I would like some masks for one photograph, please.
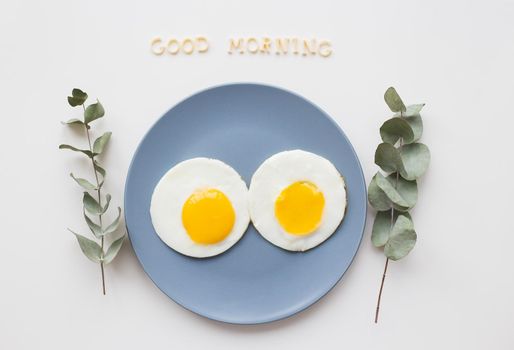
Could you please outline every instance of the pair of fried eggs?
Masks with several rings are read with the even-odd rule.
[[[230,166],[220,160],[205,158],[194,158],[179,163],[169,170],[160,180],[154,190],[151,201],[150,211],[152,223],[157,234],[169,247],[185,255],[198,258],[211,257],[222,253],[230,248],[242,237],[251,221],[259,233],[272,244],[289,251],[306,251],[319,245],[333,234],[343,219],[346,207],[346,190],[343,178],[332,163],[319,155],[301,150],[294,150],[276,153],[261,164],[252,177],[249,189],[238,173]]]

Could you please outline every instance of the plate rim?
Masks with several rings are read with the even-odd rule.
[[[315,103],[299,94],[288,89],[265,83],[257,82],[233,82],[214,85],[197,91],[178,101],[153,122],[140,139],[133,153],[125,178],[124,195],[123,204],[125,209],[127,205],[128,180],[133,167],[136,156],[139,152],[142,144],[150,132],[165,116],[178,106],[196,96],[211,90],[228,87],[249,86],[256,86],[262,88],[269,88],[290,94],[308,103],[325,116],[338,132],[347,142],[353,155],[356,159],[362,185],[364,189],[364,212],[362,222],[362,228],[355,252],[351,258],[349,263],[336,280],[330,287],[309,301],[295,307],[293,311],[287,311],[280,314],[258,320],[242,321],[236,321],[204,313],[191,307],[186,306],[181,302],[167,294],[152,277],[137,252],[132,243],[131,235],[127,223],[126,210],[123,210],[124,223],[128,238],[134,253],[144,272],[156,287],[167,297],[184,309],[197,315],[213,321],[225,324],[238,325],[253,325],[266,324],[288,319],[311,307],[316,304],[339,284],[341,280],[353,263],[362,243],[363,238],[366,227],[366,220],[368,211],[367,200],[367,188],[364,174],[360,160],[351,142],[337,122],[327,113]]]

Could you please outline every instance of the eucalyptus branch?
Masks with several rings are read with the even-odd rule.
[[[99,101],[90,105],[86,108],[84,104],[87,99],[88,95],[84,92],[78,89],[73,89],[72,96],[68,96],[68,103],[73,107],[82,106],[83,110],[83,120],[74,118],[62,123],[71,126],[79,126],[84,128],[88,144],[88,149],[82,149],[66,144],[61,144],[59,148],[81,153],[90,159],[92,166],[96,185],[84,178],[77,178],[71,172],[70,175],[75,181],[79,185],[85,190],[83,193],[83,216],[92,234],[96,240],[89,239],[70,230],[76,237],[83,253],[92,261],[100,264],[102,283],[102,291],[105,296],[105,278],[104,265],[110,263],[117,255],[121,247],[126,234],[124,233],[112,242],[106,252],[104,249],[105,238],[111,239],[118,227],[121,215],[121,209],[119,206],[117,218],[105,228],[103,224],[103,216],[108,210],[111,199],[110,193],[105,195],[105,205],[102,200],[102,189],[106,175],[106,171],[98,162],[96,157],[102,154],[111,136],[111,132],[105,132],[92,143],[90,131],[91,128],[90,123],[104,116],[105,112],[103,107]],[[96,200],[88,191],[96,192]],[[91,219],[90,215],[97,217],[97,222]],[[99,239],[100,244],[96,243]]]
[[[371,240],[376,247],[383,247],[386,259],[378,296],[374,323],[378,323],[378,319],[383,288],[390,259],[394,262],[404,257],[414,248],[417,238],[412,219],[408,211],[416,205],[418,194],[417,179],[423,175],[428,167],[430,160],[430,153],[427,146],[418,142],[422,134],[423,126],[420,112],[424,104],[413,105],[406,107],[394,88],[390,86],[385,93],[384,98],[386,103],[395,115],[384,123],[380,128],[380,132],[383,142],[377,148],[375,155],[375,162],[387,175],[377,172],[371,181],[368,190],[368,199],[372,207],[378,211],[373,226]]]
[[[87,137],[89,148],[93,155],[91,158],[91,161],[96,182],[97,190],[96,188],[97,194],[98,202],[100,206],[102,206],[101,193],[101,187],[99,181],[98,174],[95,167],[95,156],[93,153],[93,151],[89,129],[85,124],[84,126],[85,132]],[[100,263],[102,283],[102,291],[104,295],[106,294],[105,287],[105,278],[103,258],[104,256],[104,235],[100,239],[101,245],[100,243],[101,251],[101,259]],[[102,214],[99,212],[98,217],[101,229],[103,225],[102,222]],[[85,114],[85,107],[83,103],[82,106]]]

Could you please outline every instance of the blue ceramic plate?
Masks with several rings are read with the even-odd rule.
[[[157,121],[142,140],[133,158],[127,177],[125,193],[125,217],[131,243],[144,269],[157,286],[175,302],[196,313],[214,320],[240,324],[258,324],[285,318],[307,308],[327,293],[340,279],[351,263],[358,249],[364,230],[366,211],[366,187],[359,161],[348,139],[332,119],[320,109],[300,96],[278,88],[255,84],[234,84],[212,88],[198,93],[176,105]],[[316,153],[330,160],[345,178],[348,196],[348,208],[344,220],[332,237],[314,249],[301,253],[288,252],[269,243],[250,225],[242,239],[228,251],[213,258],[201,259],[189,258],[174,251],[160,240],[153,228],[149,212],[150,202],[154,187],[165,172],[180,161],[199,156],[219,159],[234,167],[248,184],[253,173],[266,158],[278,152],[292,149],[302,149]]]

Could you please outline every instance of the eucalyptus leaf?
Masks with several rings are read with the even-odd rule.
[[[107,194],[106,197],[106,203],[103,208],[101,214],[103,214],[108,210],[111,199],[111,195],[109,194]]]
[[[420,113],[425,104],[417,104],[413,105],[408,105],[405,112],[400,112],[395,114],[395,117],[401,117],[408,123],[412,130],[414,135],[412,140],[403,140],[405,145],[411,143],[418,141],[421,137],[423,132],[423,123],[421,118]]]
[[[371,206],[378,211],[388,211],[391,207],[391,202],[382,189],[377,185],[376,180],[376,174],[372,179],[369,185],[368,190],[368,200]]]
[[[73,118],[63,122],[60,122],[65,125],[84,125],[83,121],[76,118]]]
[[[103,230],[102,232],[101,226],[92,221],[91,218],[89,218],[85,210],[84,212],[84,217],[87,224],[91,231],[94,235],[95,237],[100,238],[103,234]]]
[[[402,197],[402,196],[397,190],[393,184],[381,174],[377,172],[376,177],[376,181],[377,185],[385,194],[390,201],[391,202],[391,206],[400,211],[405,211],[409,209],[409,204],[406,199]]]
[[[95,190],[97,189],[96,185],[93,184],[87,180],[83,178],[79,178],[75,177],[73,173],[70,173],[70,176],[83,188],[87,190]]]
[[[396,176],[396,173],[390,174],[387,178],[378,172],[372,179],[368,188],[368,200],[372,206],[378,211],[386,211],[392,208],[396,210],[404,212],[412,208],[416,204],[417,198],[417,185],[416,181],[409,181]]]
[[[375,162],[380,168],[386,172],[394,172],[398,170],[398,168],[402,166],[402,163],[399,151],[392,144],[383,142],[379,145],[376,150],[375,155]]]
[[[388,239],[391,228],[391,209],[386,211],[381,211],[377,213],[373,224],[371,238],[372,242],[375,247],[381,247],[385,245]]]
[[[397,217],[399,216],[400,212],[393,210],[378,212],[375,218],[372,230],[371,240],[375,247],[380,247],[384,246],[387,242],[389,238],[392,227],[396,221]],[[406,212],[401,214],[410,219],[411,218],[409,213]]]
[[[109,264],[116,256],[120,250],[121,247],[125,238],[125,233],[124,235],[113,242],[111,244],[107,250],[103,260],[104,264]]]
[[[102,214],[103,210],[103,209],[95,198],[92,197],[88,192],[84,192],[83,199],[83,201],[84,209],[88,212],[93,215],[98,215]]]
[[[106,173],[105,169],[101,167],[97,161],[95,159],[94,165],[95,171],[104,177],[106,174]]]
[[[104,116],[105,112],[105,111],[103,107],[100,102],[99,102],[92,104],[87,107],[84,113],[84,121],[87,125],[91,122]]]
[[[409,144],[417,141],[421,138],[423,131],[423,122],[421,117],[418,113],[418,115],[415,115],[402,118],[408,123],[411,128],[413,132],[413,138],[409,140],[404,140],[403,143],[405,144]]]
[[[406,256],[414,247],[417,239],[416,233],[414,229],[412,220],[408,217],[404,215],[399,215],[389,235],[389,239],[385,245],[384,250],[385,255],[390,259],[396,261]]]
[[[87,93],[86,93],[79,89],[76,88],[72,90],[72,96],[68,96],[67,100],[69,104],[73,107],[80,105],[81,105],[86,101],[88,97]]]
[[[418,104],[410,105],[406,107],[406,111],[397,113],[396,112],[395,116],[410,117],[414,116],[418,116],[425,105],[424,103],[422,104]]]
[[[394,117],[386,121],[380,128],[380,133],[383,141],[392,145],[396,144],[401,137],[403,144],[410,144],[420,139],[423,129],[423,123],[419,114],[404,118],[400,117]]]
[[[80,152],[86,155],[90,158],[94,157],[93,156],[93,154],[91,151],[87,150],[79,149],[73,146],[65,144],[61,144],[60,146],[59,144],[59,149],[66,149],[71,150],[76,152]]]
[[[417,180],[407,180],[401,177],[402,176],[397,176],[397,173],[393,173],[388,176],[387,179],[395,188],[396,190],[405,201],[408,206],[408,210],[413,208],[417,202],[418,195]],[[401,210],[401,208],[395,208],[396,209]]]
[[[427,169],[430,162],[430,153],[428,147],[421,143],[415,143],[404,145],[398,149],[389,143],[381,143],[377,148],[375,155],[375,162],[383,170],[387,172],[393,172],[398,171],[402,177],[408,180],[414,180],[422,176]]]
[[[102,260],[102,250],[99,244],[94,241],[76,233],[69,229],[69,231],[73,233],[76,237],[78,241],[80,247],[83,253],[93,262],[98,263]]]
[[[402,165],[399,170],[402,177],[408,180],[413,180],[418,178],[422,176],[426,171],[429,165],[431,156],[430,157],[430,152],[427,146],[421,143],[413,143],[402,147],[401,152]]]
[[[100,166],[96,160],[94,162],[94,168],[97,173],[101,175],[102,179],[99,182],[99,188],[101,188],[105,180],[106,173],[105,169]]]
[[[110,225],[103,231],[103,235],[105,236],[110,234],[116,231],[119,225],[120,220],[121,216],[121,209],[122,208],[118,207],[118,215]]]
[[[403,118],[399,117],[394,117],[384,122],[380,129],[380,134],[383,141],[393,145],[402,137],[408,144],[408,140],[412,140],[414,136],[413,132],[409,124]]]
[[[96,139],[93,145],[93,153],[96,154],[101,154],[103,151],[105,146],[108,142],[110,139],[112,133],[110,132],[105,132],[104,134]]]
[[[395,112],[406,111],[406,108],[404,104],[394,87],[389,87],[386,91],[384,95],[384,99],[387,105],[388,105],[392,112]]]

